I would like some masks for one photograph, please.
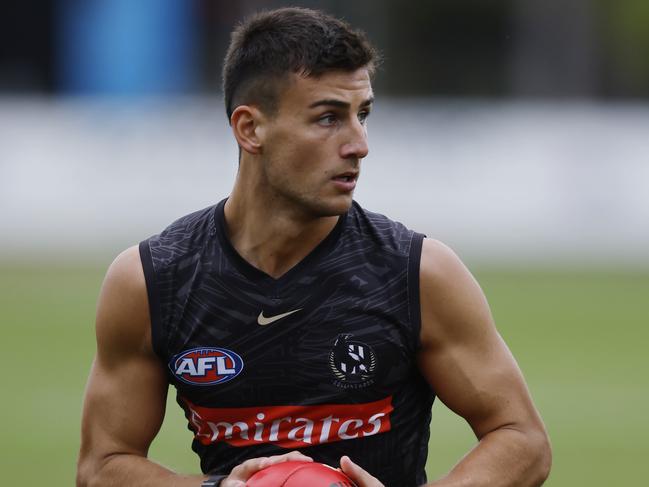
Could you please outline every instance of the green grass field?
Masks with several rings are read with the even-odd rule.
[[[649,344],[649,274],[552,271],[504,271],[483,269],[475,272],[490,300],[500,331],[516,355],[551,434],[554,447],[554,468],[548,486],[640,486],[649,480],[649,418],[649,366],[646,349]],[[72,486],[79,440],[79,422],[84,385],[94,352],[94,308],[104,269],[92,268],[43,268],[0,265],[0,353],[4,373],[1,418],[0,466],[4,485],[39,486]],[[436,477],[449,469],[475,442],[468,427],[438,403],[434,408],[428,467],[429,476]],[[151,457],[179,471],[197,472],[197,460],[189,448],[190,436],[171,394],[164,428],[152,448]]]

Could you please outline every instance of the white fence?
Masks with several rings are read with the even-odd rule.
[[[649,105],[547,102],[500,103],[468,101],[380,99],[370,120],[370,154],[365,161],[356,199],[367,208],[384,213],[451,245],[465,258],[489,262],[621,265],[649,267]],[[174,218],[217,201],[228,194],[236,172],[237,149],[229,131],[221,103],[217,99],[139,100],[105,101],[93,100],[0,99],[0,258],[54,256],[68,259],[114,252],[160,230]]]

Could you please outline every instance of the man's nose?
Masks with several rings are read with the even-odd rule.
[[[346,158],[352,158],[361,159],[367,156],[369,151],[366,126],[358,120],[356,119],[351,125],[349,132],[348,140],[341,146],[341,157]]]

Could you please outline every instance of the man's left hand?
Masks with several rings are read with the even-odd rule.
[[[341,470],[356,483],[358,487],[385,487],[381,482],[355,463],[347,456],[343,456],[340,461]]]

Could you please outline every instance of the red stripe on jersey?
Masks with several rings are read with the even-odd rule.
[[[240,447],[268,443],[275,444],[284,448],[301,448],[320,444],[371,436],[391,430],[390,415],[393,409],[391,396],[378,401],[360,404],[287,405],[277,406],[234,408],[211,408],[198,406],[183,398],[189,418],[189,423],[195,434],[195,438],[204,445],[208,445],[223,441],[233,446]]]

